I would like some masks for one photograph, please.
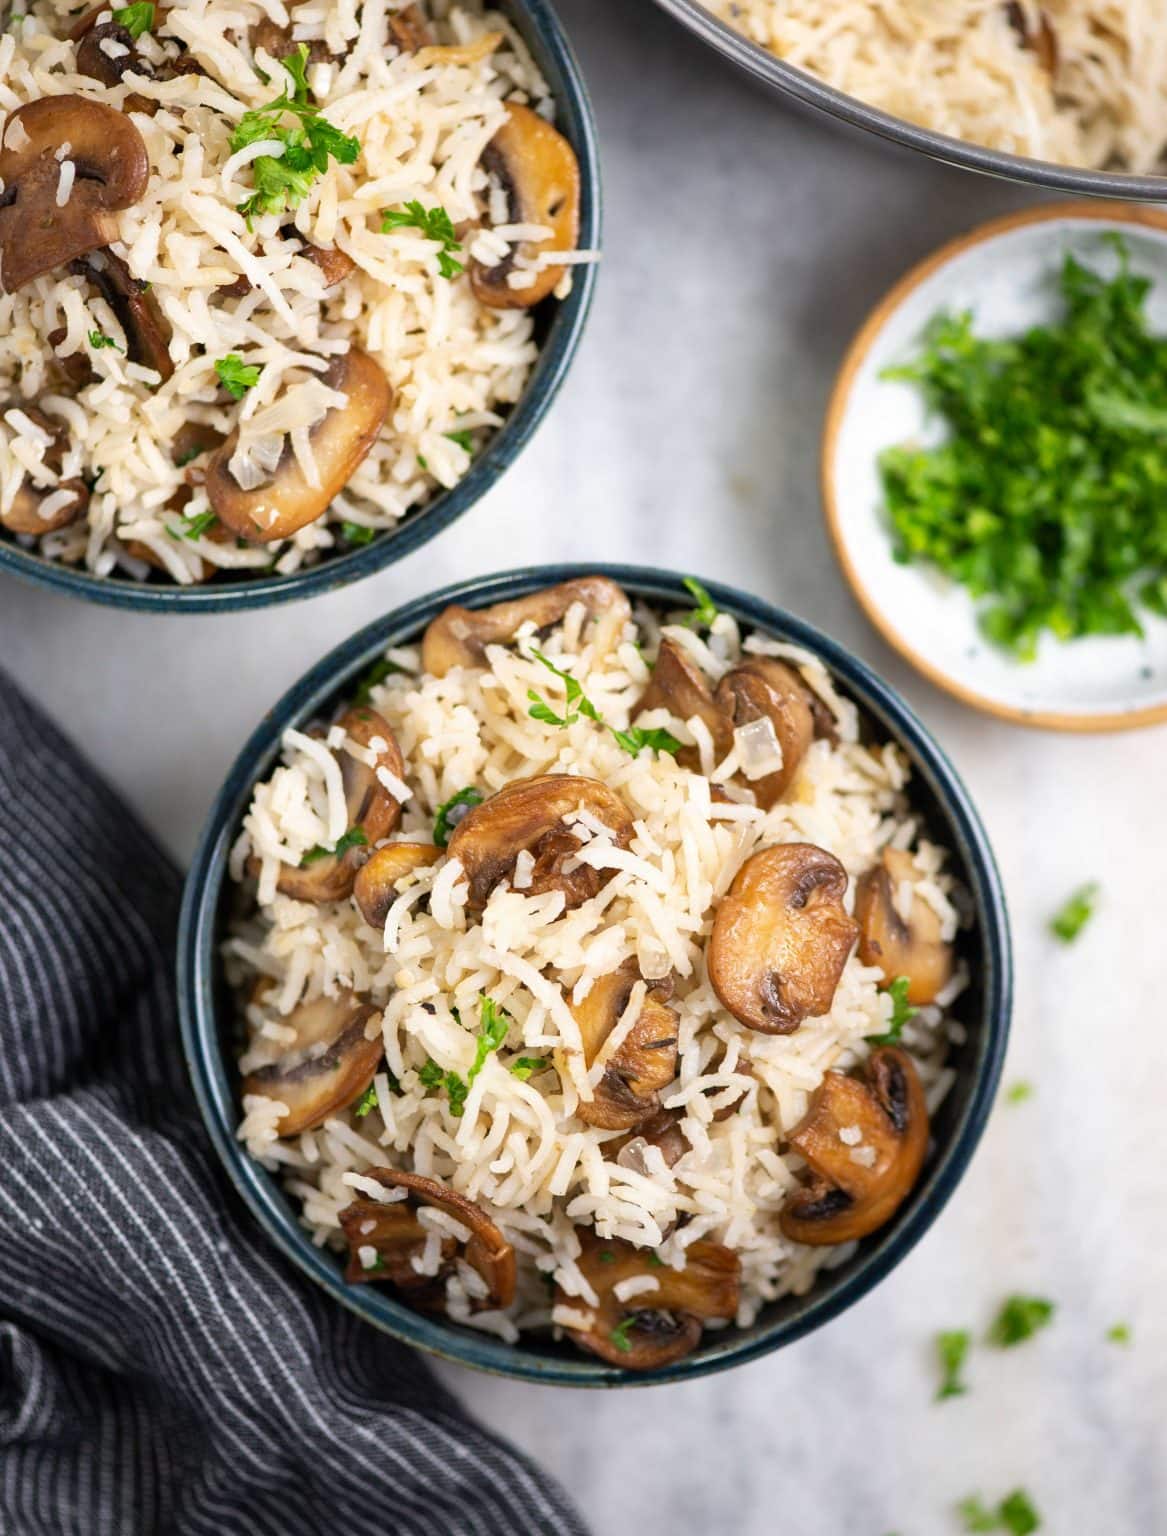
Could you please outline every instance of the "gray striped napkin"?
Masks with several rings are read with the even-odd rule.
[[[0,676],[0,1532],[14,1536],[292,1536],[349,1531],[457,1536],[582,1535],[583,1527],[560,1493],[517,1452],[470,1420],[415,1354],[378,1334],[315,1291],[270,1250],[220,1173],[199,1121],[179,1050],[172,977],[179,876],[142,827],[39,712]]]

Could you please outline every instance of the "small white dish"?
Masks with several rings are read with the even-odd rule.
[[[906,275],[877,306],[851,345],[836,380],[825,423],[821,465],[823,498],[828,527],[844,573],[868,616],[889,642],[932,681],[969,704],[1008,720],[1059,730],[1092,731],[1123,729],[1167,720],[1167,621],[1141,611],[1145,637],[1087,637],[1062,644],[1043,635],[1035,661],[1018,662],[983,638],[973,601],[965,589],[926,564],[898,565],[884,516],[878,459],[883,449],[907,440],[938,441],[941,425],[930,419],[918,388],[881,378],[882,371],[917,354],[927,323],[940,311],[973,310],[977,333],[1002,338],[1055,319],[1061,310],[1056,279],[1068,252],[1110,276],[1119,259],[1105,232],[1118,229],[1127,243],[1133,268],[1155,280],[1147,310],[1152,329],[1167,332],[1167,213],[1118,204],[1056,204],[993,221],[942,248]]]

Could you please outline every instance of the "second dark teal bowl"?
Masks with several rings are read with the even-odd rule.
[[[44,558],[0,530],[0,575],[6,572],[38,585],[104,605],[144,612],[212,613],[257,608],[331,592],[399,561],[438,534],[486,495],[525,446],[545,416],[565,378],[582,335],[597,278],[595,263],[574,266],[572,291],[564,301],[547,300],[534,310],[539,353],[521,398],[454,488],[440,493],[365,547],[324,556],[318,564],[286,576],[270,575],[185,587],[159,577],[140,582],[125,576],[98,577],[91,572]],[[579,164],[581,188],[579,248],[598,251],[601,235],[601,201],[597,138],[590,100],[571,46],[549,0],[496,0],[526,42],[558,108],[557,125],[573,146]]]
[[[381,1289],[346,1285],[338,1257],[315,1247],[276,1178],[249,1157],[234,1135],[240,1114],[237,1074],[230,1045],[234,1015],[219,958],[231,897],[226,863],[256,782],[272,772],[286,727],[302,728],[350,696],[360,675],[388,646],[415,642],[433,617],[451,602],[478,608],[597,570],[615,580],[635,599],[674,609],[692,605],[679,575],[645,568],[600,565],[538,567],[458,584],[404,606],[371,624],[327,655],[268,712],[240,753],[214,805],[188,877],[180,922],[178,988],[185,1055],[208,1132],[235,1186],[266,1233],[290,1261],[369,1323],[439,1356],[518,1379],[575,1386],[634,1386],[688,1379],[754,1360],[806,1334],[851,1306],[889,1274],[926,1232],[960,1181],[984,1128],[996,1092],[1008,1033],[1012,991],[1010,938],[1004,894],[984,828],[954,767],[905,702],[859,660],[807,624],[754,597],[710,582],[709,593],[741,624],[819,655],[841,691],[859,706],[868,730],[903,747],[913,768],[913,805],[921,809],[930,837],[952,850],[952,868],[970,892],[974,922],[961,944],[973,981],[955,1009],[967,1035],[950,1057],[956,1079],[933,1121],[933,1144],[921,1179],[894,1219],[837,1269],[823,1271],[811,1292],[768,1305],[751,1328],[712,1333],[694,1354],[654,1372],[628,1373],[551,1341],[508,1345],[496,1338],[412,1311]]]

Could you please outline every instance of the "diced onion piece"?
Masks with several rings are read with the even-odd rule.
[[[767,716],[762,716],[736,728],[734,734],[736,750],[742,773],[747,780],[754,781],[781,770],[783,766],[783,754],[772,720]]]

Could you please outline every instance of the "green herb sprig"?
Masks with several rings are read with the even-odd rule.
[[[962,1501],[957,1507],[957,1513],[962,1521],[964,1531],[971,1533],[1004,1532],[1011,1536],[1029,1536],[1041,1528],[1041,1521],[1033,1502],[1024,1490],[1016,1489],[994,1508],[988,1507],[979,1496],[974,1495]]]
[[[1031,1338],[1037,1332],[1051,1323],[1056,1309],[1054,1303],[1044,1298],[1019,1295],[1012,1295],[1004,1301],[989,1331],[989,1342],[1001,1348],[1012,1347]]]
[[[215,371],[224,387],[236,399],[241,399],[246,392],[258,382],[262,371],[260,366],[245,364],[239,354],[231,353],[214,361]]]
[[[888,1030],[883,1033],[865,1037],[871,1044],[879,1046],[899,1043],[904,1026],[918,1012],[917,1008],[909,1004],[907,999],[911,980],[905,976],[898,976],[885,989],[892,1000],[893,1008]]]
[[[696,578],[686,576],[681,583],[695,600],[695,606],[684,620],[686,627],[693,629],[703,628],[710,629],[718,616],[719,611],[708,592]]]
[[[454,813],[461,807],[471,808],[481,803],[484,797],[481,791],[472,785],[459,790],[439,806],[435,814],[433,831],[434,841],[437,847],[446,848],[456,820]]]
[[[404,228],[416,228],[427,239],[438,245],[437,259],[439,275],[447,279],[452,279],[464,271],[464,264],[455,258],[463,253],[452,222],[445,208],[438,206],[428,210],[417,199],[406,202],[403,209],[383,211],[381,232],[385,233]]]
[[[683,744],[664,728],[648,729],[633,726],[626,731],[620,731],[606,723],[596,707],[586,695],[577,679],[557,667],[540,651],[532,650],[533,657],[563,682],[566,696],[566,706],[564,715],[557,714],[537,690],[529,689],[527,695],[530,707],[528,713],[532,718],[563,729],[573,724],[582,716],[609,730],[618,745],[632,757],[645,747],[660,753],[676,754]]]
[[[964,1329],[940,1332],[936,1338],[937,1353],[941,1369],[941,1381],[936,1394],[937,1401],[967,1394],[968,1389],[962,1375],[971,1344],[971,1334]]]
[[[452,1114],[457,1117],[462,1116],[469,1092],[490,1054],[497,1050],[505,1041],[509,1027],[509,1019],[494,1001],[483,993],[479,995],[479,1013],[480,1023],[474,1060],[464,1079],[454,1071],[446,1071],[430,1058],[419,1071],[419,1079],[427,1089],[445,1088]]]
[[[341,858],[353,847],[368,845],[367,835],[361,827],[355,826],[345,832],[334,846],[316,845],[305,852],[300,861],[300,867],[307,867],[327,857]]]
[[[145,33],[153,30],[155,23],[155,4],[143,2],[135,3],[112,12],[113,21],[127,30],[136,41]]]
[[[107,335],[99,329],[89,330],[88,336],[89,346],[95,350],[112,349],[122,352],[126,349],[113,338]]]

